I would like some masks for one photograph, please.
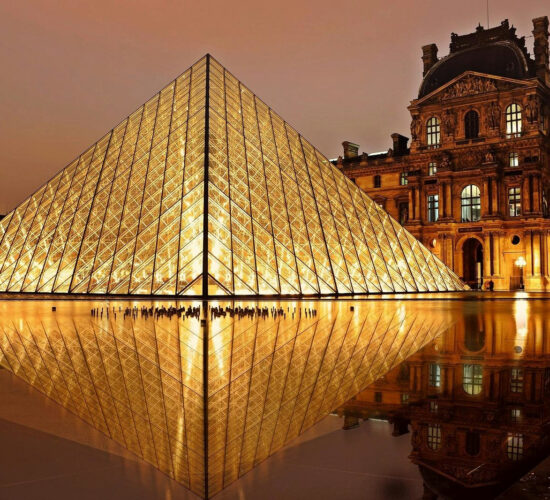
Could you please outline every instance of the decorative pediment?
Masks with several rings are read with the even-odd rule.
[[[426,104],[436,102],[447,101],[453,99],[467,97],[492,92],[509,90],[516,87],[529,85],[531,82],[501,77],[486,75],[479,73],[468,71],[457,77],[451,81],[435,90],[423,98],[416,101],[416,104]]]
[[[454,98],[474,95],[482,93],[497,91],[498,89],[495,81],[493,80],[472,75],[468,75],[446,88],[441,95],[441,99],[445,100]]]

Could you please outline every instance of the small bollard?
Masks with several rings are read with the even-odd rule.
[[[354,306],[350,306],[350,311],[354,312],[352,311],[354,311]]]
[[[55,312],[56,311],[56,307],[54,306],[52,306],[52,312]]]

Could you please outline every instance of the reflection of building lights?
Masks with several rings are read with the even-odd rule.
[[[514,305],[514,317],[516,325],[516,329],[515,344],[514,351],[519,354],[524,350],[526,342],[528,332],[527,323],[529,303],[525,300],[517,300]]]

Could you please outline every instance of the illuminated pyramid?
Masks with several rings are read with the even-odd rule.
[[[82,154],[0,222],[0,292],[189,296],[287,296],[459,290],[465,289],[459,278],[338,170],[307,141],[210,56],[205,56]]]

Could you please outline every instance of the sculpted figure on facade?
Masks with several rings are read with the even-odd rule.
[[[490,150],[488,150],[485,154],[484,162],[487,163],[492,163],[495,161],[495,157],[494,153]]]
[[[525,108],[525,115],[529,124],[538,123],[538,104],[535,96],[531,95],[528,99]]]
[[[485,124],[487,129],[495,129],[499,127],[501,109],[497,102],[493,101],[487,106],[485,116]]]
[[[456,115],[454,111],[447,109],[443,115],[443,127],[446,135],[454,135],[456,130],[457,120]]]
[[[421,134],[421,124],[418,115],[416,115],[412,117],[411,126],[410,125],[411,136],[413,141],[417,141]]]

